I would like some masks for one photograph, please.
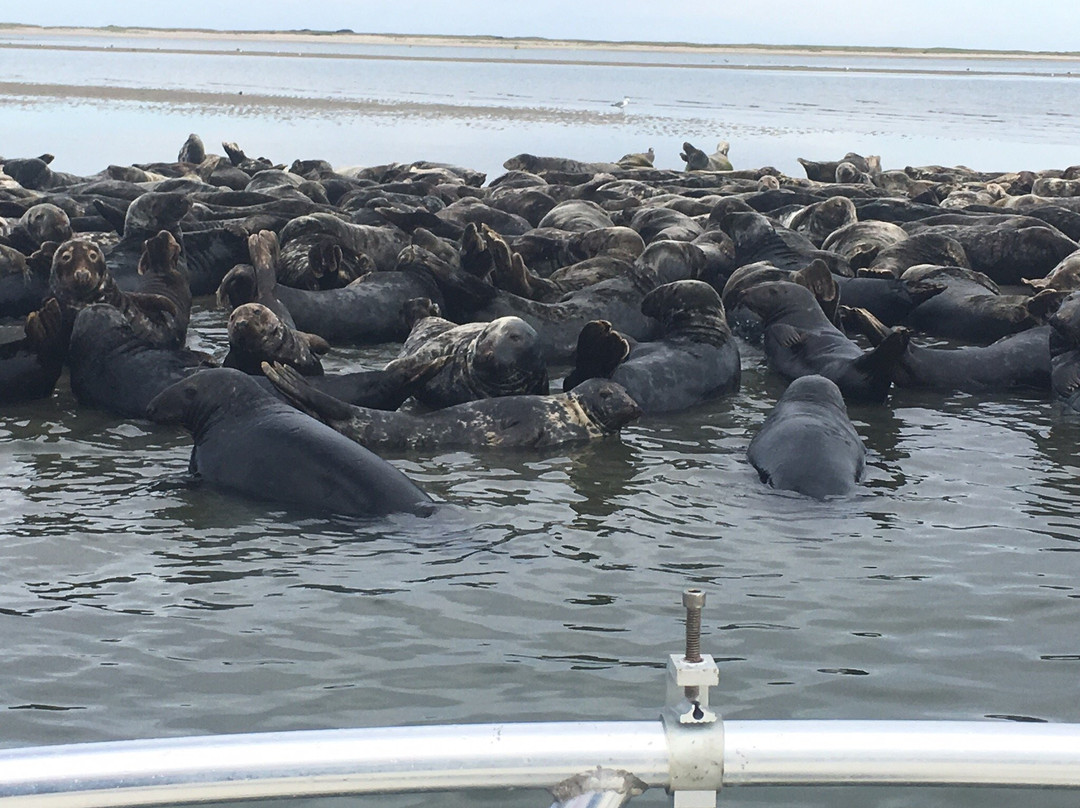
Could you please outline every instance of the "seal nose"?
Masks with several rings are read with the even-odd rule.
[[[79,267],[75,272],[73,276],[74,281],[77,285],[84,286],[88,286],[92,280],[92,275],[89,270],[83,267]]]

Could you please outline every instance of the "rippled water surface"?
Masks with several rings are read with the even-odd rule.
[[[64,378],[53,399],[0,412],[0,746],[12,746],[169,735],[493,720],[652,718],[663,698],[664,655],[681,647],[679,592],[690,584],[708,592],[704,645],[720,662],[721,684],[713,702],[730,718],[893,718],[1080,721],[1080,560],[1078,426],[1042,397],[897,394],[889,407],[850,409],[870,454],[867,481],[852,497],[821,502],[765,489],[744,457],[747,443],[782,389],[753,347],[743,345],[744,385],[738,394],[676,416],[643,418],[616,439],[554,455],[466,452],[390,458],[445,505],[435,517],[356,521],[274,510],[183,483],[191,442],[187,433],[78,408]],[[432,158],[490,170],[519,150],[604,160],[654,144],[660,165],[674,168],[681,139],[731,139],[735,165],[775,164],[795,174],[794,157],[835,158],[850,149],[882,152],[885,164],[966,162],[976,167],[1027,168],[1075,163],[1076,83],[1024,65],[1030,76],[923,75],[831,72],[332,59],[0,49],[2,153],[54,152],[60,170],[93,171],[110,162],[172,158],[189,130],[282,160],[323,156],[339,164]],[[732,789],[725,803],[782,806],[1075,805],[1075,794],[948,790]],[[73,99],[47,89],[11,91],[11,82],[208,91],[242,77],[254,93],[302,99],[250,108],[233,99],[109,100],[104,90]],[[363,799],[363,805],[548,805],[542,792]],[[222,351],[224,317],[198,300],[193,342]],[[395,347],[335,351],[330,369],[381,365]],[[635,99],[624,114],[606,106],[625,92]],[[649,794],[634,803],[664,805],[664,794]]]

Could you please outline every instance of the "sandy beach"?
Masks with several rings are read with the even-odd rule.
[[[544,50],[602,50],[730,55],[748,54],[799,55],[861,55],[881,57],[910,58],[925,57],[937,59],[1046,59],[1080,61],[1080,52],[979,51],[957,49],[873,48],[813,46],[769,46],[753,44],[700,44],[681,42],[562,40],[535,38],[474,37],[354,33],[346,31],[328,32],[288,31],[220,31],[208,29],[159,29],[118,27],[90,28],[47,27],[0,24],[0,35],[5,33],[46,38],[71,37],[101,37],[164,38],[180,40],[209,40],[247,42],[273,42],[303,44],[339,43],[345,45],[440,47],[506,48]]]

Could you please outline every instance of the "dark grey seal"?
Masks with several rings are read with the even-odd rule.
[[[818,499],[849,493],[862,476],[865,465],[865,449],[847,414],[843,397],[834,383],[820,375],[808,375],[792,381],[749,445],[747,456],[763,481],[776,488],[798,492]]]
[[[647,295],[642,302],[642,312],[660,321],[660,335],[656,340],[635,344],[607,376],[621,385],[646,413],[671,412],[686,409],[707,400],[731,393],[738,389],[740,380],[740,354],[724,316],[724,309],[716,290],[701,281],[688,280],[662,285]],[[611,347],[612,333],[609,324],[607,329],[586,327],[579,338],[576,357],[586,364],[605,354],[618,354],[618,345]],[[564,390],[573,389],[586,374],[578,366],[564,385]]]
[[[769,367],[790,380],[809,375],[822,375],[837,383],[846,400],[870,403],[885,403],[891,387],[893,366],[902,354],[909,338],[908,333],[897,331],[892,333],[875,348],[866,353],[833,325],[825,316],[810,290],[801,285],[784,281],[777,281],[753,286],[743,294],[742,302],[765,321],[764,345]]]
[[[119,309],[109,304],[97,303],[83,308],[75,319],[67,355],[72,390],[81,405],[105,410],[125,417],[146,418],[149,402],[161,391],[198,370],[217,366],[208,354],[195,351],[150,345],[140,338],[133,329],[130,322]]]
[[[315,512],[372,517],[397,512],[431,512],[432,500],[400,471],[365,448],[266,392],[253,377],[235,369],[218,368],[201,371],[165,389],[151,401],[146,414],[159,424],[181,424],[193,433],[194,445],[188,470],[209,485],[256,499]]]

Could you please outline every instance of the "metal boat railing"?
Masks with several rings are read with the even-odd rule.
[[[717,682],[716,664],[688,638],[688,653],[669,658],[669,707],[654,721],[517,723],[326,730],[108,742],[0,750],[0,808],[99,808],[182,804],[292,797],[505,788],[549,788],[596,768],[632,774],[645,787],[667,788],[678,808],[715,805],[717,791],[726,786],[781,785],[943,785],[1080,788],[1080,725],[960,721],[720,720],[708,707],[709,686]]]

